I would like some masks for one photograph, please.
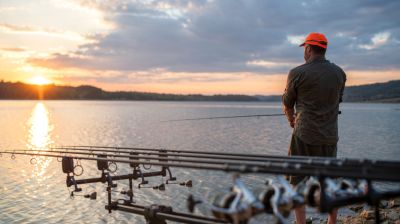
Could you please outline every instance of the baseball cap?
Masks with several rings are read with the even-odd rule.
[[[298,46],[304,46],[305,44],[314,45],[321,47],[326,49],[328,44],[328,41],[324,34],[313,32],[306,37],[306,38],[304,42],[300,45]]]

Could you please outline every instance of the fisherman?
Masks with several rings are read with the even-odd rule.
[[[345,86],[346,76],[343,70],[338,66],[325,59],[325,55],[328,45],[328,41],[324,34],[312,32],[308,35],[305,40],[300,46],[304,47],[304,54],[305,64],[299,66],[291,70],[288,75],[286,88],[282,98],[283,106],[283,110],[293,131],[289,148],[288,156],[305,156],[336,157],[337,153],[339,103],[342,102],[343,91]],[[306,224],[305,206],[295,209],[296,220],[296,224]],[[304,179],[304,176],[289,176],[289,181],[292,185],[296,185]],[[336,222],[337,210],[335,210],[329,214],[328,224],[332,224]]]

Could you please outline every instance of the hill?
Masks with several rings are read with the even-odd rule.
[[[354,86],[349,87],[345,88],[344,99],[345,102],[395,102],[400,103],[400,80],[394,80],[396,81],[391,81],[383,83],[378,83],[366,85]]]
[[[48,100],[150,100],[173,101],[264,101],[269,102],[281,100],[281,95],[275,95],[266,96],[260,95],[255,96],[241,95],[214,95],[210,96],[198,94],[191,94],[187,95],[177,94],[165,94],[141,92],[129,91],[105,91],[99,88],[93,86],[85,85],[75,87],[69,86],[48,85],[40,86],[27,84],[19,82],[8,82],[0,81],[0,99],[26,99],[28,100],[41,98]],[[400,103],[400,80],[396,80],[383,83],[378,83],[365,85],[345,87],[344,102],[395,102]]]
[[[365,85],[353,86],[349,86],[345,88],[343,99],[344,102],[369,102],[396,103],[400,103],[400,80],[396,80],[383,83],[377,83]],[[281,101],[281,95],[272,95],[270,96],[256,96],[262,101]]]
[[[8,82],[0,81],[0,99],[22,99],[29,100],[41,98],[47,100],[146,100],[177,101],[260,101],[257,97],[244,95],[215,95],[209,96],[198,94],[185,95],[175,94],[164,94],[128,91],[121,91],[109,92],[93,86],[85,85],[74,87],[69,86],[47,85],[40,86],[22,83],[20,82]]]

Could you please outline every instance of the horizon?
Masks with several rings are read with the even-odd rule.
[[[86,0],[68,1],[64,0],[33,2],[6,0],[0,3],[0,79],[42,85],[51,83],[68,86],[91,85],[107,91],[130,91],[177,94],[195,94],[212,95],[216,94],[279,95],[284,91],[287,75],[290,69],[304,63],[303,49],[298,46],[308,33],[315,31],[325,33],[329,41],[327,59],[343,68],[348,76],[347,86],[363,85],[400,79],[400,54],[397,50],[400,45],[400,17],[397,12],[400,7],[399,1],[370,2],[358,1],[333,2],[329,1],[278,2],[245,0],[241,1],[210,0],[198,1],[124,1],[102,2]]]
[[[44,82],[36,83],[30,83],[18,81],[13,82],[11,81],[0,79],[0,83],[20,83],[26,85],[34,86],[34,88],[37,88],[38,94],[42,96],[38,98],[43,98],[43,96],[45,89],[44,87],[48,86],[65,87],[70,87],[75,88],[83,86],[87,86],[97,88],[103,91],[108,92],[135,92],[153,94],[160,94],[183,95],[201,95],[205,96],[228,95],[239,95],[257,97],[257,96],[264,97],[271,97],[280,96],[283,94],[247,94],[225,93],[208,94],[198,93],[180,93],[158,92],[152,92],[144,91],[146,92],[131,90],[106,90],[100,87],[93,85],[86,84],[74,85],[59,84],[53,83]],[[366,84],[357,85],[345,86],[348,87],[355,87],[372,85],[381,84],[385,84],[391,82],[399,82],[400,80],[400,79],[396,79],[394,80],[390,80],[383,82],[372,83]]]

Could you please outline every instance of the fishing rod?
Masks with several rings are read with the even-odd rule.
[[[202,158],[206,158],[208,160],[189,159],[185,159],[185,157],[193,157],[200,158],[194,155],[183,156],[175,154],[171,155],[166,153],[150,153],[158,156],[150,156],[146,153],[131,152],[126,155],[121,155],[123,154],[118,152],[112,153],[104,153],[103,149],[102,152],[95,153],[94,151],[89,151],[80,149],[75,151],[65,150],[18,150],[6,150],[6,152],[27,152],[36,153],[36,155],[47,155],[44,153],[59,153],[63,156],[83,155],[90,156],[102,156],[112,158],[126,158],[138,160],[142,159],[147,161],[152,160],[159,160],[181,162],[197,163],[216,164],[224,164],[228,163],[233,164],[257,165],[262,165],[265,163],[258,163],[261,162],[286,162],[299,164],[304,163],[308,165],[330,165],[330,163],[323,162],[318,164],[313,163],[309,163],[303,160],[288,160],[278,159],[274,158],[270,159],[265,158],[261,159],[253,159],[234,157],[229,158],[229,157],[216,158],[214,157],[201,156]],[[183,159],[179,157],[184,157]],[[143,154],[143,156],[140,155]]]
[[[160,121],[163,122],[169,122],[186,121],[190,121],[205,120],[220,119],[224,119],[241,118],[259,117],[274,117],[285,116],[285,114],[281,113],[277,114],[265,114],[247,115],[227,116],[211,117],[194,118],[182,119],[170,120]]]
[[[127,159],[115,159],[122,155],[115,152],[109,155],[103,153],[62,151],[56,152],[49,150],[40,152],[40,150],[26,151],[7,150],[0,153],[9,154],[14,160],[16,155],[25,155],[32,156],[31,160],[37,156],[61,158],[63,172],[67,174],[67,187],[74,187],[71,196],[82,196],[86,198],[95,199],[97,194],[78,195],[83,190],[77,185],[92,183],[103,183],[107,184],[108,203],[106,207],[107,211],[117,210],[144,215],[148,223],[154,224],[165,223],[165,220],[194,223],[215,223],[234,222],[231,220],[245,220],[261,213],[274,214],[282,224],[295,203],[300,204],[299,193],[288,188],[288,184],[282,181],[268,186],[262,197],[258,196],[257,201],[240,181],[235,182],[234,187],[235,191],[230,193],[228,198],[237,200],[225,200],[220,207],[211,206],[215,219],[210,219],[172,211],[172,208],[159,205],[145,206],[133,205],[133,189],[132,181],[138,179],[142,181],[138,186],[139,190],[142,184],[147,184],[144,177],[169,176],[167,181],[176,181],[168,167],[176,167],[196,169],[215,170],[230,172],[284,174],[315,176],[319,182],[320,195],[318,200],[313,196],[316,191],[316,185],[306,184],[308,190],[302,190],[304,201],[309,202],[314,201],[322,213],[338,207],[358,202],[367,202],[376,206],[381,199],[399,197],[400,191],[395,191],[380,193],[374,192],[371,180],[400,181],[395,168],[385,167],[385,169],[372,169],[367,166],[355,166],[351,169],[338,166],[320,165],[312,165],[305,163],[288,162],[280,161],[247,164],[240,161],[213,161],[222,163],[212,164],[204,164],[187,159],[181,161],[177,158],[171,158],[164,154],[157,157],[151,157],[154,161],[140,160],[141,157],[149,160],[149,156],[127,155]],[[327,177],[348,177],[357,179],[361,178],[367,180],[369,190],[367,195],[363,194],[356,190],[350,190],[343,193],[343,187],[338,187],[337,183]],[[75,167],[82,167],[80,160],[97,161],[97,167],[101,172],[100,178],[75,179]],[[122,200],[112,201],[112,193],[117,186],[114,181],[129,180],[129,190],[119,192],[125,196],[129,196],[128,200]],[[122,175],[112,175],[109,166],[113,163],[128,163],[134,172]],[[139,169],[138,164],[161,166],[161,171],[143,172]],[[161,191],[165,190],[165,183],[151,188]],[[245,215],[242,211],[260,211]],[[179,185],[191,187],[192,183],[188,182]],[[264,210],[260,206],[258,202],[263,202]],[[360,194],[351,194],[347,192],[357,192]],[[386,165],[396,163],[393,161]],[[232,208],[227,210],[223,208]]]
[[[275,162],[286,163],[305,164],[309,166],[325,167],[326,166],[338,166],[343,168],[347,167],[351,169],[354,165],[363,165],[375,170],[384,168],[383,165],[388,166],[388,164],[380,164],[380,166],[368,165],[360,163],[356,164],[352,163],[348,164],[340,160],[338,161],[333,161],[329,158],[320,157],[320,161],[311,161],[302,159],[298,159],[290,157],[272,158],[244,158],[231,156],[231,157],[226,156],[222,157],[213,155],[210,157],[201,155],[197,156],[190,154],[186,156],[178,154],[169,154],[162,150],[158,153],[150,153],[157,156],[148,156],[148,153],[144,152],[133,152],[129,151],[123,152],[111,150],[103,150],[69,149],[64,151],[51,149],[52,150],[6,150],[9,152],[23,152],[50,153],[59,153],[65,156],[68,154],[74,154],[90,156],[104,156],[116,158],[122,158],[152,160],[160,160],[160,157],[168,157],[168,161],[200,163],[211,164],[225,164],[229,163],[232,164],[257,165],[257,164],[264,165],[256,162]],[[188,157],[192,157],[206,159],[208,160],[190,159],[184,159]],[[105,152],[109,152],[113,152],[105,154]],[[386,170],[382,171],[386,173]],[[121,155],[126,154],[128,155]]]
[[[196,118],[180,119],[170,120],[160,121],[163,122],[169,122],[188,121],[193,121],[204,120],[223,119],[243,118],[258,117],[279,117],[284,116],[287,114],[279,113],[277,114],[263,114],[249,115],[245,115],[227,116],[209,117]],[[338,110],[338,114],[340,114],[343,112],[339,111]]]
[[[103,146],[65,146],[61,147],[53,147],[50,149],[76,150],[105,152],[128,153],[136,152],[140,154],[155,155],[163,155],[184,157],[203,158],[207,158],[211,159],[216,158],[221,159],[242,160],[246,158],[256,161],[271,161],[275,159],[279,162],[283,160],[287,162],[294,161],[302,161],[311,164],[339,165],[347,165],[352,166],[369,164],[370,166],[379,167],[396,167],[400,168],[400,163],[396,161],[384,161],[365,159],[334,158],[332,157],[318,157],[296,156],[284,156],[261,154],[228,153],[221,152],[199,151],[161,149],[147,148],[118,147]]]
[[[239,162],[225,161],[213,164],[202,163],[190,160],[190,162],[169,162],[169,158],[161,157],[156,161],[152,161],[133,159],[126,159],[104,158],[99,157],[70,155],[66,156],[61,154],[39,153],[3,151],[4,154],[10,154],[12,158],[16,155],[41,156],[59,158],[67,157],[78,160],[90,160],[119,163],[136,164],[160,166],[165,167],[188,168],[195,169],[212,170],[229,172],[250,173],[278,174],[293,175],[310,175],[321,176],[338,177],[357,178],[362,177],[373,180],[394,181],[400,181],[400,177],[396,169],[371,169],[367,167],[359,166],[348,167],[326,166],[313,166],[308,164],[281,162],[247,163]]]
[[[48,155],[45,153],[60,153],[60,155],[70,157],[76,155],[82,155],[94,157],[124,158],[129,159],[142,160],[151,161],[151,160],[168,162],[171,161],[183,163],[200,164],[232,165],[241,166],[245,165],[256,166],[264,166],[266,162],[269,163],[275,163],[277,164],[288,163],[283,160],[278,161],[276,160],[271,160],[271,161],[264,159],[261,163],[257,161],[242,159],[238,162],[239,158],[234,158],[238,160],[234,160],[208,159],[206,160],[178,158],[175,156],[171,158],[166,154],[159,153],[161,154],[157,157],[151,156],[141,156],[138,154],[120,155],[122,154],[106,154],[90,152],[75,152],[52,150],[14,150],[8,152],[33,152],[37,155]],[[314,164],[305,163],[300,161],[299,162],[293,161],[289,161],[296,166],[302,165],[311,168],[319,168],[324,167],[329,165],[329,163],[322,163],[318,165]],[[340,166],[343,172],[345,169],[352,170],[352,167],[344,166]],[[114,167],[112,172],[114,172],[118,169],[116,163],[113,163]],[[374,169],[374,172],[378,173],[378,169]],[[386,170],[382,170],[381,173],[386,173]],[[134,164],[139,165],[139,163],[131,163]]]

